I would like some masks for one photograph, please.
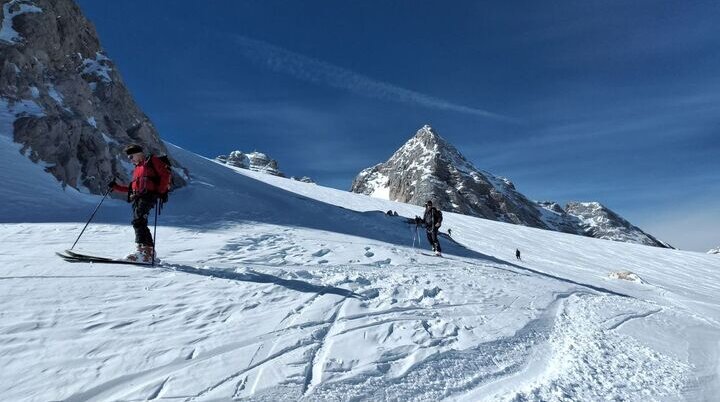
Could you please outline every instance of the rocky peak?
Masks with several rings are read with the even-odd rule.
[[[443,210],[478,216],[491,219],[545,228],[535,204],[516,191],[513,184],[508,180],[477,169],[452,145],[443,138],[430,125],[425,125],[385,162],[364,170],[354,180],[351,191],[402,202],[422,205],[428,200],[432,200]]]
[[[245,153],[239,150],[231,152],[229,155],[221,155],[215,158],[219,161],[235,167],[256,171],[282,177],[286,176],[279,170],[277,161],[272,159],[264,153],[256,152]]]
[[[637,229],[613,212],[597,203],[571,203],[564,209],[553,201],[533,202],[518,191],[510,180],[476,168],[451,144],[444,139],[430,125],[424,125],[386,161],[361,171],[352,183],[351,191],[381,198],[418,205],[422,205],[429,199],[443,210],[544,229],[608,239],[666,247],[670,246]]]
[[[285,177],[285,175],[281,172],[279,170],[277,161],[272,159],[263,153],[257,152],[252,152],[247,154],[250,164],[250,169],[281,177]]]
[[[215,158],[217,161],[240,168],[259,172],[281,177],[287,177],[279,169],[277,161],[271,158],[266,154],[256,151],[247,153],[237,150],[232,152],[228,155],[221,155]],[[291,179],[307,183],[315,183],[312,179],[306,176],[298,177],[293,176]]]

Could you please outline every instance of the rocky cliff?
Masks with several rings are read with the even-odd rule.
[[[115,65],[103,50],[93,25],[84,17],[79,7],[71,0],[0,0],[2,12],[0,31],[0,136],[15,143],[19,151],[35,162],[44,164],[46,170],[64,184],[83,190],[98,193],[103,191],[107,182],[115,177],[127,181],[132,168],[121,149],[128,143],[139,143],[152,153],[165,154],[166,150],[153,124],[140,109],[125,86]],[[174,182],[176,187],[184,184],[187,172],[175,163]]]

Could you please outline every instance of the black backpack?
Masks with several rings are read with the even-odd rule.
[[[442,225],[442,218],[443,220],[442,212],[438,209],[436,208],[432,208],[434,209],[436,213],[434,215],[434,222],[437,223],[441,223]]]

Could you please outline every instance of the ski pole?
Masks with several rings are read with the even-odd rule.
[[[411,232],[413,232],[413,237],[412,246],[413,250],[415,248],[415,244],[416,236],[417,232],[415,230],[414,232],[411,226]]]
[[[83,234],[87,227],[94,217],[99,208],[107,196],[112,190],[112,188],[108,188],[106,192],[104,193],[103,197],[95,209],[82,230],[70,249],[71,250],[73,249]]]
[[[154,222],[153,241],[152,267],[155,264],[156,250],[157,243],[156,238],[157,223],[158,217],[158,210],[160,206],[160,200],[156,198],[155,218]]]

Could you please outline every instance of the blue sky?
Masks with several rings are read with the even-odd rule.
[[[95,25],[108,55],[114,60],[136,100],[154,122],[164,139],[210,158],[237,149],[262,151],[277,159],[286,174],[311,176],[321,184],[346,190],[359,170],[384,161],[425,123],[429,123],[479,168],[510,178],[521,192],[536,200],[600,201],[647,231],[683,249],[702,251],[720,245],[720,23],[720,1],[632,1],[486,2],[372,1],[116,1],[78,0],[85,14]]]

